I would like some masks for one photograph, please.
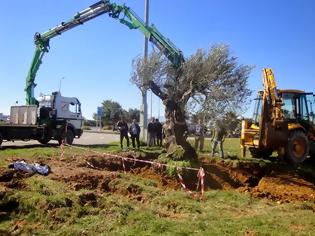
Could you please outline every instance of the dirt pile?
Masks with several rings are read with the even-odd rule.
[[[205,181],[207,189],[221,189],[226,190],[233,189],[237,189],[241,192],[245,192],[249,193],[254,197],[265,198],[281,202],[306,201],[315,202],[315,185],[310,180],[306,180],[303,176],[298,174],[294,169],[283,170],[286,168],[271,164],[269,165],[260,165],[256,163],[245,163],[247,164],[238,163],[236,166],[234,162],[229,163],[227,162],[211,162],[204,165],[207,174]]]
[[[259,182],[257,186],[250,190],[250,192],[254,197],[265,198],[283,202],[298,201],[310,201],[315,202],[315,186],[311,183],[302,179],[298,176],[287,174],[275,174],[277,175],[267,176],[262,178]]]

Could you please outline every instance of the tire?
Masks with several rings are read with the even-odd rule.
[[[74,138],[74,134],[72,130],[70,129],[68,129],[66,133],[63,133],[62,137],[58,139],[59,146],[60,146],[65,138],[66,144],[72,145]]]
[[[308,156],[310,147],[309,146],[309,142],[305,134],[301,131],[295,131],[290,134],[287,145],[286,146],[286,152],[285,156],[287,161],[294,164],[299,164],[303,162],[307,157]]]
[[[251,152],[252,157],[257,158],[267,158],[271,156],[273,152],[272,150],[267,150],[263,149],[261,150],[257,148],[251,148],[253,147],[249,148],[250,154]]]
[[[44,145],[48,144],[48,142],[52,139],[49,137],[46,137],[38,139],[38,143],[39,142]]]

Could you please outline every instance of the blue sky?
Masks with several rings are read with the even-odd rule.
[[[240,63],[256,65],[249,80],[249,87],[256,92],[261,86],[261,68],[266,67],[273,67],[279,88],[296,88],[315,92],[315,1],[311,0],[237,0],[202,0],[198,1],[166,0],[150,0],[150,21],[188,57],[199,48],[207,48],[214,43],[226,43],[230,45],[233,55],[239,58]],[[63,77],[61,91],[64,96],[77,96],[82,103],[84,116],[90,118],[102,101],[108,99],[118,101],[125,109],[140,107],[141,99],[139,90],[129,82],[132,59],[143,52],[143,35],[138,31],[128,29],[108,16],[104,15],[51,40],[51,51],[46,54],[36,79],[35,96],[42,92],[48,94],[59,89],[59,81]],[[1,4],[0,25],[0,74],[1,88],[0,113],[9,114],[9,107],[18,100],[20,105],[25,103],[25,79],[34,51],[33,36],[35,32],[43,32],[63,21],[68,20],[77,12],[96,2],[92,0],[44,0],[19,1],[3,0]],[[144,1],[127,0],[116,3],[126,3],[143,19]],[[163,111],[157,98],[153,97],[153,115],[157,116],[159,106],[161,115]],[[150,106],[150,93],[147,101]]]

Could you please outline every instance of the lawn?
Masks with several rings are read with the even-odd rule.
[[[281,203],[265,199],[258,199],[237,190],[210,190],[206,192],[203,201],[182,190],[161,186],[156,179],[152,179],[145,176],[119,171],[116,176],[108,184],[110,190],[102,191],[98,188],[84,188],[76,189],[66,181],[37,175],[22,179],[22,186],[15,188],[5,188],[4,184],[0,182],[0,235],[127,235],[315,235],[314,203],[304,202]],[[41,147],[9,149],[0,150],[0,168],[5,169],[12,158],[21,158],[32,161],[37,160],[49,160],[60,157],[61,149],[55,145],[50,147]],[[73,164],[73,168],[78,168],[73,161],[87,155],[85,151],[74,149],[65,149],[65,165]],[[225,149],[229,156],[237,156],[239,143],[238,139],[226,139]],[[110,145],[91,147],[91,149],[100,152],[110,151],[114,152],[119,150],[118,142]],[[111,171],[97,171],[89,168],[89,172],[95,171],[96,175],[113,175]],[[152,148],[144,149],[153,152],[160,150]],[[206,151],[210,152],[209,143],[206,143]],[[9,203],[11,210],[6,209]],[[7,210],[8,214],[2,214]]]

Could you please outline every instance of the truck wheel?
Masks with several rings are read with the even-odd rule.
[[[303,162],[307,157],[309,153],[309,142],[305,134],[301,131],[295,131],[290,134],[287,145],[286,146],[286,156],[285,156],[288,161],[294,164],[298,164]]]
[[[257,158],[267,158],[271,156],[273,151],[271,150],[264,150],[266,149],[260,150],[261,149],[251,147],[250,149],[249,147],[250,154],[251,152],[252,157]]]
[[[38,140],[41,144],[45,145],[52,139],[49,137],[46,137],[42,138],[38,139]]]
[[[62,137],[58,139],[59,146],[60,146],[65,138],[66,144],[72,145],[74,138],[74,134],[72,130],[68,129],[66,133],[63,133]]]

